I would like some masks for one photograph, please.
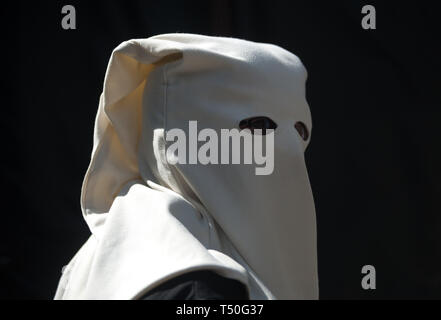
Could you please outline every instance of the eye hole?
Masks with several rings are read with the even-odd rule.
[[[309,133],[307,128],[305,124],[304,123],[299,121],[300,122],[295,123],[295,127],[299,134],[305,142],[309,137]]]
[[[259,117],[254,117],[242,120],[239,124],[239,128],[242,130],[245,129],[250,129],[251,133],[254,134],[254,129],[261,129],[262,131],[262,135],[266,135],[266,130],[269,129],[275,130],[277,128],[277,124],[274,121],[267,117],[261,116],[257,116]]]

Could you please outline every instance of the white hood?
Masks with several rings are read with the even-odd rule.
[[[173,276],[199,269],[211,269],[224,276],[246,283],[252,298],[267,299],[318,299],[315,210],[304,159],[304,152],[310,140],[304,141],[293,126],[301,120],[311,132],[311,117],[305,97],[306,70],[296,56],[277,46],[235,39],[185,34],[167,34],[150,38],[124,42],[114,50],[108,66],[96,120],[92,159],[83,184],[81,202],[84,217],[92,233],[91,237],[65,269],[56,294],[56,299],[133,299]],[[237,128],[240,120],[257,116],[269,116],[277,125],[274,136],[274,171],[269,175],[256,175],[254,165],[168,164],[165,151],[169,143],[164,136],[170,129],[179,128],[188,134],[189,120],[197,120],[199,129],[210,128],[216,130]]]

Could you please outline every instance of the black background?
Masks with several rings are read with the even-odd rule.
[[[133,38],[144,38],[161,33],[184,32],[236,37],[279,45],[300,56],[308,71],[307,96],[312,112],[314,125],[312,142],[306,154],[317,209],[320,292],[321,299],[441,298],[441,224],[440,209],[441,149],[439,124],[441,112],[441,26],[438,12],[429,2],[375,1],[151,1],[63,1],[17,2],[2,11],[2,86],[6,99],[2,101],[2,205],[0,251],[0,298],[52,298],[62,268],[88,237],[89,231],[82,218],[79,203],[81,183],[90,158],[94,119],[110,52],[121,42]],[[377,290],[365,291],[361,288],[361,266],[373,264],[377,271]],[[361,29],[361,9],[366,3],[375,5],[377,13],[377,30]],[[61,8],[67,4],[75,5],[77,15],[77,30],[63,30]]]

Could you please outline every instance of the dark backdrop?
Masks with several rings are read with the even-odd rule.
[[[428,2],[356,1],[167,1],[44,1],[29,3],[17,2],[2,12],[2,86],[6,99],[2,101],[2,184],[3,188],[0,245],[0,298],[52,298],[61,270],[90,234],[81,216],[79,201],[81,183],[90,158],[94,119],[107,63],[113,48],[125,40],[172,32],[183,32],[230,36],[277,44],[293,52],[301,58],[309,72],[307,96],[312,111],[314,126],[312,142],[306,154],[317,208],[320,291],[321,298],[441,298],[441,226],[440,207],[441,151],[439,126],[441,101],[440,78],[441,41],[439,14]],[[361,289],[361,266],[373,264],[377,271],[377,290],[367,291]],[[377,30],[361,29],[361,7],[366,4],[374,4],[377,11]],[[61,7],[73,3],[77,12],[77,30],[62,30],[61,25]]]

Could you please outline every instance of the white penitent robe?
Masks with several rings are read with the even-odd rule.
[[[238,280],[247,286],[251,299],[317,299],[318,293],[315,208],[303,154],[309,141],[296,130],[295,124],[301,122],[306,130],[311,131],[311,116],[305,97],[306,69],[295,55],[277,46],[235,39],[187,34],[165,34],[146,39],[125,41],[114,50],[109,63],[96,118],[92,158],[82,186],[81,204],[84,217],[92,233],[89,239],[65,268],[56,293],[55,299],[135,299],[172,277],[196,270],[211,270],[222,276]],[[166,151],[171,142],[165,138],[168,131],[178,128],[189,134],[189,121],[196,121],[199,129],[210,128],[216,131],[237,128],[241,120],[258,116],[270,118],[277,126],[274,132],[274,161],[272,174],[256,175],[256,165],[242,164],[172,164]]]

